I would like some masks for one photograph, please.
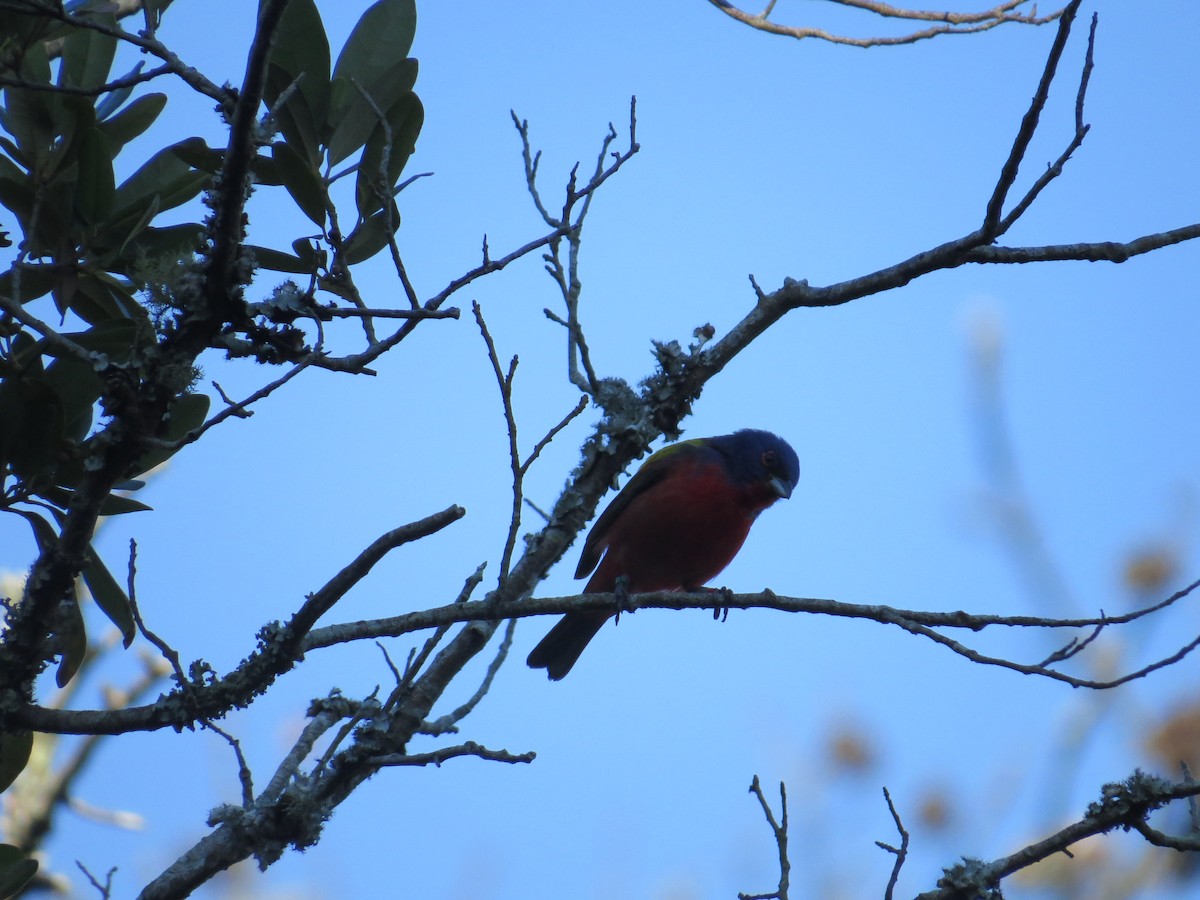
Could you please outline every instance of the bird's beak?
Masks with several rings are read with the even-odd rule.
[[[792,483],[775,475],[768,482],[771,489],[779,498],[784,499],[790,498],[794,487]]]

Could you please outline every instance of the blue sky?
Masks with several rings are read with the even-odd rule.
[[[1075,818],[1103,784],[1149,764],[1142,738],[1172,704],[1194,697],[1197,660],[1102,698],[968,662],[874,623],[739,612],[718,626],[706,614],[645,611],[603,631],[567,680],[553,685],[521,662],[549,623],[522,622],[511,659],[461,737],[539,757],[528,767],[455,760],[438,769],[382,772],[339,810],[318,847],[275,866],[262,886],[277,897],[725,898],[775,885],[774,843],[748,788],[752,775],[790,787],[794,877],[800,897],[880,897],[892,860],[873,843],[896,838],[880,789],[886,785],[914,835],[900,894],[927,889],[960,854],[999,857]],[[755,34],[702,4],[471,3],[421,4],[415,45],[426,122],[407,172],[434,172],[402,194],[401,245],[418,292],[427,297],[476,261],[485,231],[495,255],[541,233],[524,187],[510,109],[530,122],[549,199],[578,159],[589,168],[610,120],[625,140],[630,95],[637,95],[640,154],[599,194],[585,230],[582,315],[599,373],[636,381],[650,372],[650,339],[681,339],[708,321],[722,334],[753,305],[748,273],[769,290],[790,276],[821,285],[866,273],[975,228],[1038,78],[1054,31],[1013,26],[899,49],[854,50]],[[1183,245],[1126,263],[959,268],[838,309],[794,311],[710,384],[685,427],[689,437],[763,426],[786,436],[801,456],[801,484],[791,500],[764,513],[739,557],[717,580],[731,587],[911,608],[1056,614],[1022,576],[995,527],[997,506],[980,450],[976,365],[981,334],[998,338],[1004,417],[1026,495],[1077,613],[1129,608],[1120,573],[1129,553],[1146,545],[1178,548],[1177,587],[1200,574],[1195,509],[1199,481],[1197,247]],[[246,654],[261,623],[285,616],[380,532],[459,502],[466,520],[389,558],[330,614],[330,622],[375,617],[449,602],[479,562],[499,560],[510,501],[503,420],[481,340],[471,318],[425,324],[368,379],[310,371],[246,419],[216,427],[143,492],[156,511],[109,521],[100,545],[119,569],[131,536],[139,542],[139,598],[152,627],[182,653],[226,669]],[[1197,6],[1168,1],[1151,17],[1130,4],[1086,3],[1018,190],[1069,141],[1087,16],[1101,12],[1085,146],[1005,242],[1031,244],[1130,238],[1197,220]],[[238,796],[232,754],[214,735],[168,733],[110,741],[78,791],[92,805],[138,811],[147,829],[130,834],[65,814],[51,848],[55,869],[118,867],[117,894],[126,896],[202,834],[208,809]],[[561,330],[541,314],[558,299],[535,258],[459,294],[457,305],[481,302],[502,355],[520,354],[515,403],[525,449],[574,405]],[[248,714],[229,718],[262,782],[299,727],[305,701],[334,685],[357,697],[391,677],[376,647],[318,652]],[[174,4],[160,37],[215,81],[240,81],[254,3]],[[1200,623],[1189,603],[1161,622],[1110,637],[1096,657],[1133,667],[1190,640]],[[589,410],[542,456],[526,487],[539,506],[552,504],[595,414]],[[168,111],[142,148],[197,133],[223,141],[209,101],[173,89]],[[250,207],[252,241],[282,247],[312,226],[281,197],[262,192]],[[265,368],[210,358],[205,373],[238,398],[273,376]],[[873,749],[873,765],[851,772],[830,762],[830,734],[857,734]],[[373,306],[404,303],[382,256],[357,277]],[[920,828],[917,809],[933,790],[948,796],[955,814],[948,832]],[[322,4],[335,49],[365,4]],[[1056,645],[1021,635],[979,645],[1035,660]],[[27,566],[31,548],[24,527],[3,523],[9,569]],[[540,593],[572,593],[573,549]],[[135,667],[127,656],[104,671],[118,683]],[[779,17],[804,15],[811,4],[780,4]],[[474,690],[469,676],[448,705]],[[1109,853],[1139,849],[1113,839]]]

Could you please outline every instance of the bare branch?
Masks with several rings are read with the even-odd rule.
[[[884,900],[893,900],[895,890],[901,870],[907,857],[910,837],[897,811],[887,788],[883,787],[883,791],[888,808],[901,839],[900,847],[896,848],[880,841],[875,842],[877,846],[893,854],[896,858],[885,891]]]
[[[738,896],[739,900],[788,900],[790,873],[790,862],[788,856],[788,819],[786,786],[784,782],[780,782],[781,813],[777,821],[763,793],[759,778],[755,774],[749,791],[755,795],[773,832],[778,852],[780,871],[780,877],[777,889],[771,893],[751,894],[739,892]]]
[[[180,710],[175,693],[154,704],[109,712],[49,709],[27,704],[4,714],[3,724],[45,732],[100,734],[187,726],[206,718],[215,718],[234,705],[247,700],[230,687],[270,663],[269,673],[279,674],[291,668],[291,654],[301,654],[347,642],[398,636],[429,629],[444,629],[456,624],[486,625],[510,619],[591,610],[612,612],[651,609],[685,610],[764,609],[868,620],[898,628],[933,641],[971,661],[1049,678],[1075,687],[1104,690],[1135,680],[1179,661],[1200,646],[1199,636],[1172,655],[1114,679],[1103,681],[1074,677],[1041,663],[1025,663],[984,655],[940,633],[937,629],[980,631],[987,628],[1034,628],[1049,629],[1109,627],[1134,621],[1168,607],[1200,587],[1199,580],[1158,603],[1127,614],[1087,618],[1055,619],[1033,616],[1005,616],[899,609],[887,606],[846,603],[826,599],[787,597],[768,591],[751,594],[706,591],[694,593],[594,594],[551,598],[499,599],[494,592],[482,601],[457,602],[388,618],[353,622],[293,632],[263,630],[269,645],[224,678],[207,685],[192,685],[190,700],[198,704],[202,714]],[[316,609],[370,571],[362,560],[372,558],[387,541],[381,540],[310,600]]]
[[[1167,231],[1145,235],[1127,242],[1090,242],[1027,247],[984,246],[973,248],[962,256],[962,263],[1001,264],[1019,264],[1056,261],[1104,261],[1116,263],[1123,263],[1134,257],[1176,244],[1200,238],[1200,222]]]
[[[495,677],[506,658],[511,647],[517,620],[509,620],[504,636],[495,656],[489,665],[484,678],[479,687],[469,700],[451,712],[427,724],[421,731],[426,734],[437,735],[457,731],[457,723],[472,712],[490,689]]]
[[[708,0],[712,5],[735,20],[762,32],[799,39],[812,38],[837,44],[861,48],[904,45],[944,35],[979,33],[1007,23],[1041,25],[1053,21],[1063,14],[1061,10],[1039,17],[1035,5],[1029,14],[1012,11],[1026,4],[1029,0],[1009,0],[989,9],[973,13],[916,10],[894,7],[877,0],[827,0],[832,3],[875,14],[881,17],[909,21],[926,21],[940,23],[902,35],[857,37],[832,33],[816,27],[782,25],[769,20],[776,1],[771,0],[763,12],[758,14],[749,13],[732,5],[728,0]]]
[[[424,753],[410,754],[399,754],[377,758],[375,762],[381,766],[421,766],[432,765],[439,766],[448,759],[471,756],[491,761],[511,763],[531,763],[536,757],[536,753],[531,751],[519,754],[513,754],[504,750],[491,750],[472,741],[463,744]]]
[[[1040,115],[1043,110],[1081,0],[1072,0],[1063,11],[1056,35],[1032,101],[1023,118],[1008,157],[1002,166],[1000,176],[988,203],[981,230],[984,244],[989,244],[1004,231],[1006,226],[1001,221],[1004,203],[1016,179],[1021,164],[1039,124]],[[1077,117],[1082,107],[1083,94],[1091,68],[1092,43],[1090,41],[1077,106]],[[1077,129],[1076,135],[1068,149],[1060,160],[1059,167],[1083,139],[1086,129]],[[1013,222],[1032,201],[1040,187],[1036,187],[1012,215]],[[1044,176],[1047,183],[1055,175]]]
[[[1101,799],[1089,805],[1084,817],[1042,841],[1028,846],[1013,854],[990,863],[968,858],[954,867],[946,869],[935,890],[920,894],[917,900],[953,900],[967,896],[993,896],[1002,879],[1035,863],[1059,853],[1068,852],[1070,847],[1085,838],[1119,828],[1136,830],[1156,845],[1189,850],[1200,850],[1200,840],[1171,838],[1146,826],[1145,821],[1149,813],[1176,800],[1200,795],[1200,784],[1190,781],[1175,783],[1137,771],[1125,782],[1108,784],[1102,788]]]
[[[507,577],[521,521],[524,468],[521,463],[517,437],[517,426],[512,405],[512,388],[519,357],[513,355],[506,374],[502,368],[493,339],[488,329],[479,302],[473,302],[472,307],[476,321],[486,345],[489,359],[500,393],[508,440],[508,452],[512,481],[512,501],[508,527],[499,567],[499,577],[502,582]]]

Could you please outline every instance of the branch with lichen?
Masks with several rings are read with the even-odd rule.
[[[1070,854],[1070,848],[1083,839],[1118,829],[1138,831],[1151,844],[1181,851],[1200,852],[1200,837],[1193,835],[1183,838],[1171,836],[1151,827],[1147,822],[1149,814],[1175,801],[1200,796],[1200,784],[1190,779],[1174,782],[1136,770],[1126,781],[1103,785],[1100,799],[1090,804],[1081,819],[1041,841],[1030,845],[1010,855],[991,862],[968,858],[945,870],[935,889],[918,895],[917,900],[957,900],[961,898],[993,896],[1003,879],[1036,863],[1060,853]]]

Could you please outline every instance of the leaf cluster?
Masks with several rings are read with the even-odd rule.
[[[71,524],[150,508],[128,495],[143,486],[145,473],[163,463],[204,427],[211,400],[196,390],[198,354],[209,346],[269,362],[292,361],[314,352],[300,329],[272,315],[273,306],[238,304],[255,266],[309,276],[300,311],[313,316],[312,291],[322,288],[345,297],[350,267],[387,248],[401,221],[394,197],[424,119],[414,88],[418,64],[407,56],[417,23],[413,0],[379,0],[363,14],[331,70],[329,41],[313,0],[287,3],[267,58],[262,89],[248,104],[258,121],[249,144],[248,178],[236,185],[222,184],[240,147],[214,148],[197,136],[154,147],[128,177],[118,181],[118,156],[146,143],[168,100],[165,92],[134,92],[150,78],[173,74],[187,81],[192,75],[164,49],[166,65],[147,74],[141,61],[125,74],[112,74],[122,45],[157,46],[152,29],[136,34],[122,30],[112,4],[86,3],[61,10],[0,7],[0,203],[16,227],[0,233],[0,246],[15,247],[16,257],[0,275],[0,509],[29,523],[39,554],[25,596],[2,601],[9,615],[23,609],[44,565],[66,566],[72,589],[55,600],[42,638],[58,660],[56,683],[66,686],[85,659],[89,642],[79,601],[83,584],[129,646],[138,631],[129,595],[90,544],[94,525],[84,525],[83,553],[62,552]],[[243,205],[254,186],[282,186],[320,233],[294,242],[290,253],[242,244],[244,234],[220,234],[218,208]],[[0,791],[7,787],[29,761],[30,732],[0,734]],[[343,237],[330,191],[339,179],[353,173],[355,220]],[[117,443],[136,448],[96,495],[96,478]],[[202,221],[171,221],[165,215],[202,196],[212,213]],[[24,856],[0,856],[0,888],[12,877],[33,875]],[[211,271],[214,246],[233,245],[236,268],[231,278]],[[239,96],[231,90],[218,111],[232,123]],[[219,294],[236,300],[214,317],[212,297]],[[155,4],[152,19],[160,24],[167,4]]]

